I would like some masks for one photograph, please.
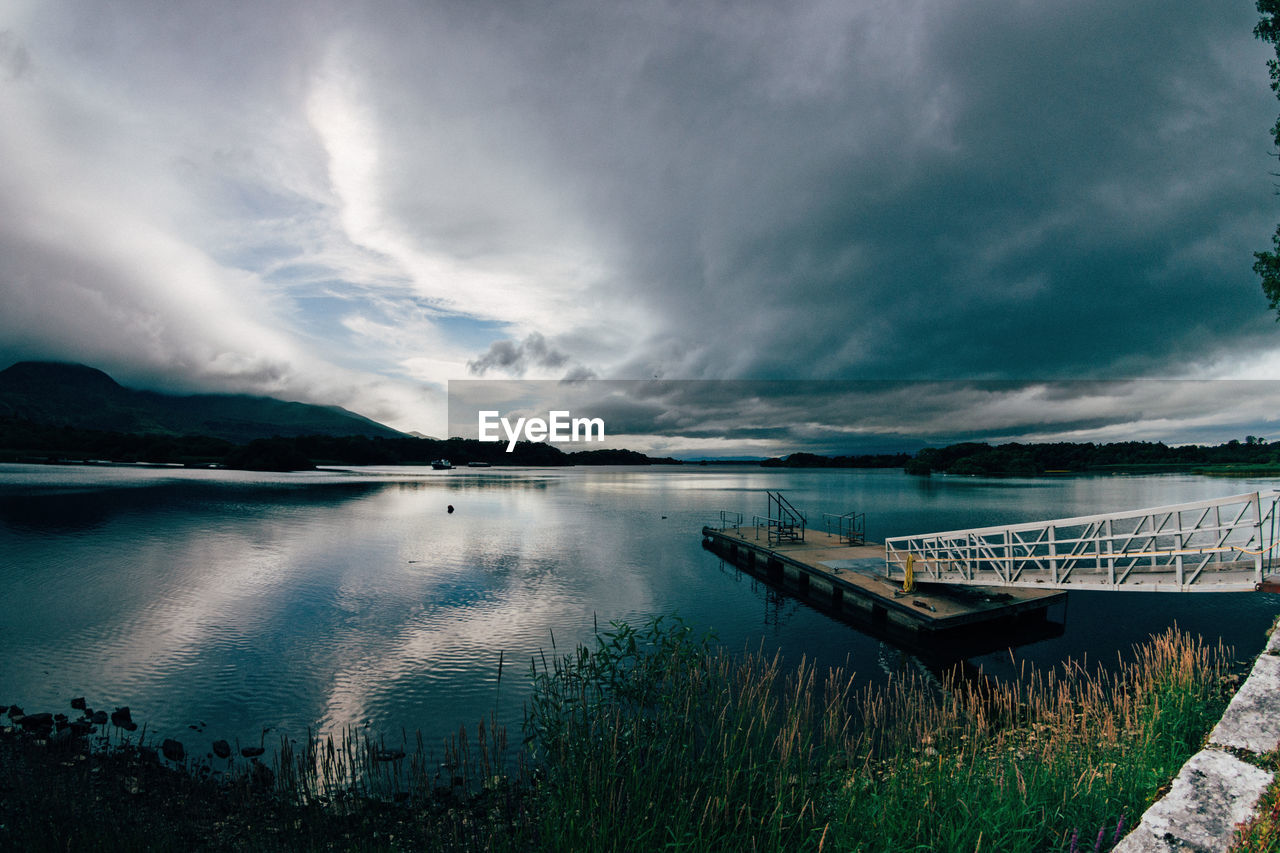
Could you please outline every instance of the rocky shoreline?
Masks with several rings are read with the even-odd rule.
[[[461,791],[445,790],[426,804],[361,796],[301,797],[276,781],[282,769],[278,755],[270,765],[262,760],[263,746],[243,747],[236,754],[226,740],[213,740],[206,749],[168,737],[157,746],[147,743],[145,726],[139,727],[127,706],[108,711],[92,708],[80,697],[70,703],[77,715],[54,712],[25,713],[20,706],[0,707],[6,724],[0,726],[0,848],[26,850],[320,850],[489,849],[483,827],[503,823],[482,819],[495,808],[509,808],[513,803],[492,796],[467,798]]]
[[[1238,828],[1254,820],[1275,777],[1273,761],[1280,744],[1280,621],[1272,628],[1268,642],[1217,724],[1208,737],[1204,748],[1186,762],[1164,797],[1150,807],[1132,833],[1115,849],[1120,853],[1176,853],[1183,850],[1222,851],[1233,849]]]
[[[9,705],[6,710],[0,709],[9,719],[10,725],[0,729],[6,737],[19,733],[45,742],[52,748],[89,749],[94,745],[88,739],[99,732],[99,747],[111,743],[107,728],[108,723],[120,732],[131,733],[139,729],[128,706],[117,707],[109,713],[89,707],[84,696],[70,700],[70,708],[81,713],[74,719],[64,713],[41,712],[28,714],[19,705]],[[167,737],[160,743],[159,754],[176,765],[183,765],[187,759],[187,749],[183,742]],[[229,742],[223,739],[213,740],[206,758],[231,759],[232,748]],[[256,760],[266,752],[263,746],[241,748],[238,754],[247,759]],[[155,749],[141,745],[141,739],[137,749],[144,758],[156,759]],[[191,728],[202,731],[204,723]],[[263,766],[262,770],[270,774],[270,769]]]
[[[90,709],[78,719],[47,712],[25,714],[14,705],[8,711],[10,724],[0,728],[0,841],[6,849],[38,850],[43,849],[210,849],[208,839],[215,835],[227,841],[227,849],[247,848],[232,816],[255,798],[267,803],[261,788],[252,791],[252,776],[240,791],[215,779],[207,764],[192,773],[177,741],[165,741],[159,750],[131,739],[114,738],[105,728],[108,722],[124,733],[138,730],[127,709],[117,709],[114,716]]]

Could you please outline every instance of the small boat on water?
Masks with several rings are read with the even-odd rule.
[[[453,467],[451,463],[448,459],[440,458],[442,459],[435,460],[430,463],[432,468],[436,470],[447,470]]]
[[[471,461],[467,463],[467,467],[478,468],[486,468],[491,467],[490,463],[481,461]]]

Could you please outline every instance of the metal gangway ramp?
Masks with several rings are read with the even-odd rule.
[[[1276,544],[1276,507],[1280,494],[1256,492],[1204,501],[1090,516],[889,538],[885,540],[887,577],[947,584],[1081,589],[1196,592],[1257,590],[1280,591],[1271,575],[1273,551]]]

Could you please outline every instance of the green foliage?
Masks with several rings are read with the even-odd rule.
[[[1033,673],[1014,684],[990,687],[977,683],[950,683],[941,695],[934,695],[920,683],[901,682],[863,701],[858,724],[865,740],[852,753],[859,758],[839,800],[838,849],[1066,850],[1073,831],[1090,840],[1102,829],[1107,849],[1122,816],[1130,826],[1197,746],[1225,704],[1218,686],[1226,663],[1221,649],[1213,654],[1185,636],[1169,633],[1138,650],[1135,660],[1113,679],[1070,666],[1063,672]],[[881,827],[878,837],[869,837],[866,826]]]
[[[1260,277],[1262,288],[1269,301],[1269,307],[1278,312],[1276,321],[1280,323],[1280,226],[1278,226],[1273,238],[1273,247],[1275,251],[1254,252],[1255,262],[1252,269]]]
[[[1261,17],[1253,32],[1256,37],[1274,47],[1277,58],[1267,61],[1273,91],[1280,98],[1280,27],[1280,0],[1257,0],[1256,7]],[[1253,269],[1260,277],[1263,290],[1269,301],[1270,309],[1278,311],[1276,320],[1280,321],[1280,226],[1273,236],[1273,251],[1255,252]],[[1271,129],[1274,144],[1280,148],[1280,119],[1276,120]]]
[[[561,466],[566,465],[675,463],[669,459],[653,459],[629,450],[588,451],[568,454],[547,443],[520,441],[509,454],[504,443],[481,442],[473,439],[434,439],[323,435],[279,436],[255,439],[241,446],[210,436],[124,433],[38,423],[26,419],[0,416],[0,459],[54,461],[107,460],[121,462],[223,463],[232,468],[277,471],[310,469],[319,464],[368,465],[424,465],[443,456],[459,466],[473,461],[501,465]]]
[[[572,452],[567,454],[571,463],[575,465],[640,465],[663,464],[681,464],[679,460],[669,457],[654,458],[636,451],[623,449],[599,449]]]
[[[534,671],[536,689],[526,725],[527,744],[539,773],[531,794],[527,845],[535,849],[676,850],[1066,850],[1073,830],[1090,840],[1102,829],[1107,850],[1122,816],[1130,826],[1200,742],[1225,705],[1226,654],[1171,631],[1136,651],[1133,661],[1111,677],[1074,668],[1027,674],[1006,685],[950,677],[941,685],[909,677],[857,693],[839,670],[821,681],[805,662],[791,671],[760,655],[729,656],[677,623],[659,620],[639,629],[617,624],[591,650],[583,649]]]
[[[1265,439],[1249,435],[1245,442],[1234,440],[1212,447],[1189,445],[1172,447],[1160,442],[1121,442],[1097,445],[1091,443],[1007,444],[993,446],[983,443],[963,443],[941,448],[922,448],[904,469],[907,473],[924,474],[934,471],[956,474],[1033,476],[1053,472],[1188,470],[1198,467],[1236,465],[1267,466],[1276,464],[1278,448],[1268,444]]]
[[[1264,758],[1262,764],[1265,769],[1276,775],[1276,779],[1258,804],[1254,818],[1246,824],[1238,828],[1233,844],[1229,849],[1229,853],[1277,853],[1280,849],[1280,751],[1274,751]]]
[[[1280,853],[1280,748],[1262,757],[1260,765],[1275,776],[1275,780],[1257,805],[1254,818],[1237,829],[1235,840],[1228,853]],[[1271,630],[1272,634],[1280,629],[1280,621]]]
[[[726,850],[749,849],[795,850],[814,846],[822,830],[815,807],[821,786],[817,745],[841,734],[822,727],[842,724],[841,701],[847,694],[847,680],[829,692],[831,717],[815,706],[814,671],[810,665],[785,674],[778,660],[749,655],[739,660],[713,649],[708,637],[697,637],[682,622],[659,618],[638,629],[621,623],[599,637],[593,650],[582,648],[534,672],[535,691],[525,728],[531,759],[543,774],[532,792],[531,845],[544,850]]]
[[[1257,0],[1256,7],[1261,17],[1253,32],[1256,38],[1274,46],[1278,58],[1267,61],[1272,89],[1280,98],[1280,46],[1280,0]],[[1273,132],[1273,137],[1277,146],[1280,146],[1280,120]]]
[[[795,452],[784,458],[769,458],[760,463],[762,467],[814,468],[895,468],[902,467],[908,463],[911,457],[906,453],[884,454],[848,455],[829,457],[803,452]]]
[[[228,467],[244,470],[285,472],[311,469],[315,467],[311,460],[300,452],[292,441],[279,437],[268,439],[256,439],[228,453],[224,461]]]
[[[219,461],[235,446],[230,442],[206,436],[187,436],[123,433],[39,424],[20,418],[0,417],[0,459],[75,460],[108,460],[126,462],[203,463]]]
[[[917,456],[909,460],[903,467],[904,472],[911,475],[922,476],[929,476],[932,472],[933,468],[931,462],[928,457],[917,453]]]

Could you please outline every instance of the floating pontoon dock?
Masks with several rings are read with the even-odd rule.
[[[805,516],[779,492],[767,492],[768,514],[744,526],[741,513],[721,512],[719,527],[703,527],[704,544],[748,571],[821,601],[836,612],[878,627],[908,628],[918,634],[1003,622],[1021,622],[1028,613],[1043,617],[1050,606],[1065,601],[1067,589],[1187,592],[1280,591],[1280,577],[1272,575],[1280,534],[1280,492],[1243,494],[1176,505],[1080,517],[889,538],[885,544],[866,543],[864,514],[826,515],[827,532],[811,529]]]
[[[885,576],[886,554],[883,544],[859,544],[847,535],[806,529],[801,539],[779,538],[777,524],[776,525],[703,527],[704,544],[732,562],[829,604],[834,610],[874,625],[893,626],[926,633],[1003,621],[1042,618],[1050,606],[1065,602],[1065,592],[1041,589],[969,587],[962,590],[934,584],[905,592],[901,581],[894,582]]]

